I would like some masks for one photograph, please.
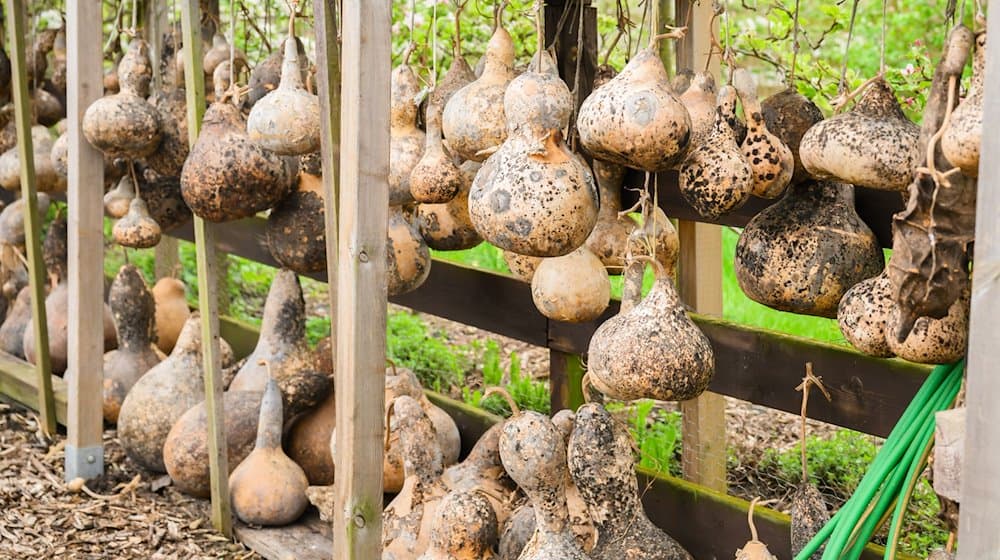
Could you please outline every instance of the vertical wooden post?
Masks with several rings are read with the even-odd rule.
[[[31,100],[26,72],[26,59],[25,38],[29,35],[23,0],[7,0],[5,5],[9,20],[8,24],[13,82],[12,87],[20,171],[21,194],[25,202],[23,206],[26,242],[28,257],[30,288],[32,295],[33,333],[28,333],[36,342],[36,369],[38,377],[40,413],[43,431],[48,434],[55,434],[57,427],[51,373],[45,304],[45,269],[41,254],[41,218],[38,214],[33,153]]]
[[[196,245],[204,379],[208,425],[208,437],[212,508],[212,519],[214,527],[226,536],[231,536],[232,524],[228,486],[228,460],[224,426],[223,393],[219,347],[219,323],[217,305],[217,264],[215,234],[213,226],[195,215],[194,228]],[[200,131],[205,102],[204,80],[198,0],[183,0],[182,5],[182,29],[185,60],[185,72],[189,134],[189,142],[193,147]]]
[[[682,463],[685,478],[719,491],[726,490],[726,426],[724,397],[718,394],[707,392],[698,398],[680,404],[683,415],[683,446]],[[715,225],[683,221],[679,221],[678,226],[681,247],[679,261],[678,290],[682,299],[700,313],[719,315],[723,313],[721,228]],[[676,44],[677,68],[703,69],[705,61],[710,51],[710,31],[707,24],[712,15],[712,4],[706,1],[677,0],[673,9],[681,25],[691,12],[691,20],[686,37]],[[712,73],[718,74],[717,62]]]
[[[553,349],[549,349],[550,369],[549,385],[551,394],[550,399],[550,408],[553,413],[563,409],[575,410],[585,402],[582,385],[582,380],[586,370],[585,370],[581,356],[576,354],[569,354]]]
[[[996,271],[1000,265],[1000,224],[995,217],[1000,204],[1000,161],[990,156],[1000,151],[1000,138],[995,134],[983,133],[982,138],[977,205],[975,260],[973,274],[966,398],[967,418],[964,462],[961,483],[961,500],[958,559],[965,560],[996,558],[1000,548],[1000,533],[995,529],[1000,513],[1000,456],[996,453],[1000,446],[1000,407],[996,407],[995,398],[1000,392],[1000,379],[996,374],[995,357],[1000,341],[1000,332],[997,328],[1000,311],[1000,283]],[[983,123],[1000,122],[1000,42],[987,41],[986,74],[983,114]],[[988,20],[988,34],[1000,38],[1000,18],[995,17]],[[998,2],[990,2],[990,8],[998,9]]]
[[[67,481],[78,477],[92,478],[103,473],[103,422],[102,407],[103,337],[100,329],[94,329],[94,318],[103,315],[103,180],[103,154],[86,141],[82,133],[82,118],[87,107],[103,95],[103,86],[101,4],[92,2],[72,2],[67,5],[67,112],[69,145],[68,210],[69,287],[68,310],[68,434],[65,457],[65,476]]]
[[[337,317],[336,412],[336,490],[334,514],[334,558],[342,560],[379,558],[381,534],[385,346],[386,310],[386,241],[388,212],[389,102],[391,2],[348,1],[343,3],[342,24],[342,59],[341,140],[338,297]]]

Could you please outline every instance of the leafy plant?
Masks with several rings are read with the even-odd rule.
[[[503,385],[520,409],[531,410],[547,414],[551,411],[550,392],[547,383],[534,380],[528,375],[521,374],[520,359],[516,352],[510,352],[509,382],[504,386],[503,382],[504,372],[500,364],[499,346],[492,340],[487,342],[483,355],[483,390],[472,390],[466,386],[462,390],[463,400],[472,405],[505,417],[510,416],[512,411],[506,400],[499,395],[492,395],[484,398],[485,388]]]
[[[682,419],[680,412],[657,410],[655,400],[640,400],[628,406],[618,403],[610,403],[607,408],[611,411],[625,411],[629,429],[635,441],[639,456],[638,466],[663,474],[676,476],[681,473],[680,460],[680,446]]]
[[[452,346],[442,335],[428,333],[426,324],[416,315],[407,311],[389,314],[387,321],[387,356],[398,365],[412,369],[425,388],[437,391],[446,391],[453,385],[461,385],[470,363],[467,350],[458,346]]]

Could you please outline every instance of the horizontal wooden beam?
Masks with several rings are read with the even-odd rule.
[[[4,353],[0,352],[0,393],[38,412],[40,406],[38,384],[38,378],[34,366],[24,361]],[[54,396],[56,419],[59,424],[65,426],[67,421],[67,383],[61,378],[52,376],[52,388]]]

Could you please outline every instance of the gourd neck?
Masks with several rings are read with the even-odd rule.
[[[436,104],[427,104],[426,121],[425,152],[435,154],[443,154],[441,114],[441,108]]]
[[[285,90],[300,89],[304,89],[298,57],[297,39],[290,35],[285,41],[284,46],[284,52],[278,89]]]
[[[304,340],[305,332],[305,305],[300,285],[296,274],[290,270],[282,269],[275,276],[266,301],[261,328],[261,341],[281,343],[291,345],[296,344]]]
[[[538,530],[546,534],[559,534],[569,530],[570,521],[564,482],[549,488],[530,490],[525,490],[533,507],[536,519],[536,526]]]
[[[621,189],[624,177],[624,168],[615,164],[594,159],[593,166],[594,175],[598,185],[600,205],[599,213],[602,217],[617,219],[617,214],[622,210],[621,195]]]
[[[280,448],[283,417],[283,406],[281,392],[275,380],[269,377],[261,402],[258,424],[258,429],[255,449],[273,449]]]

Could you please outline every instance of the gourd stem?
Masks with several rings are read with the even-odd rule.
[[[495,387],[490,387],[483,393],[483,400],[495,394],[500,395],[507,403],[511,410],[513,415],[515,416],[521,413],[520,408],[510,393],[505,388],[494,386]]]
[[[461,17],[468,0],[460,2],[456,2],[453,48],[453,58],[456,60],[461,57]]]
[[[539,60],[539,66],[538,71],[542,72],[541,63],[541,58],[542,52],[545,48],[544,41],[544,35],[542,22],[543,14],[543,0],[535,0],[535,20],[536,42],[536,49]]]
[[[845,49],[841,74],[837,92],[843,93],[846,89],[846,75],[848,66],[849,52],[850,46],[854,31],[859,0],[853,0],[847,40],[845,44]]]
[[[797,57],[800,47],[798,38],[799,32],[799,22],[800,0],[795,0],[793,20],[792,41],[792,53],[791,66],[788,81],[789,87],[794,87],[794,81],[796,69]],[[883,36],[883,48],[884,46],[884,34]],[[884,21],[884,11],[883,13],[883,23]],[[884,67],[884,57],[883,59],[883,69]],[[883,11],[885,5],[883,2]],[[883,58],[884,56],[884,47],[883,49]]]

